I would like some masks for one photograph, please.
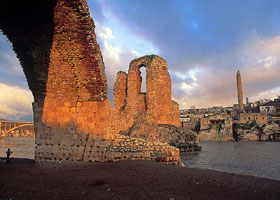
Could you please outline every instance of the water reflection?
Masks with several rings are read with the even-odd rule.
[[[242,174],[251,175],[269,178],[276,179],[280,180],[280,143],[266,142],[202,142],[202,151],[198,153],[193,154],[182,154],[181,157],[182,161],[185,165],[189,167],[210,169],[219,171]]]

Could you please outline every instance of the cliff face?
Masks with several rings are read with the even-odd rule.
[[[222,125],[215,125],[206,130],[202,130],[199,132],[199,136],[198,136],[200,141],[237,141],[242,140],[253,141],[268,140],[273,137],[274,134],[280,133],[280,124],[279,122],[271,121],[267,124],[261,125],[258,124],[254,121],[250,121],[244,124],[236,123],[233,124],[233,128],[229,130],[225,129],[226,128]]]
[[[200,131],[198,137],[200,141],[232,141],[233,139],[232,134],[232,130],[226,129],[225,125],[223,124],[218,124],[210,127],[209,129],[203,130]]]
[[[234,124],[233,129],[233,139],[237,141],[242,140],[254,141],[267,140],[273,135],[280,132],[280,127],[279,122],[271,121],[267,124],[261,125],[258,124],[254,121],[250,121],[245,124]]]

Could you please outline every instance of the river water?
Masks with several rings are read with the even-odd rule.
[[[181,160],[187,167],[208,169],[225,172],[241,174],[257,176],[267,178],[280,180],[280,142],[201,142],[202,150],[201,152],[191,153],[185,153],[181,155]]]
[[[13,153],[11,157],[12,158],[25,158],[34,159],[35,151],[35,138],[12,138],[6,137],[8,138],[0,138],[0,157],[6,157],[6,152],[9,147]]]
[[[256,176],[280,180],[280,142],[201,142],[202,150],[201,152],[191,153],[182,153],[181,158],[182,162],[188,167],[195,168],[209,169],[218,171]],[[13,152],[12,157],[17,158],[25,158],[34,159],[35,145],[35,138],[2,138],[0,141],[0,157],[6,157],[5,153],[9,147]]]

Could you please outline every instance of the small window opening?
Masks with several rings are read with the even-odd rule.
[[[141,84],[141,93],[146,93],[146,67],[141,67],[140,70]]]

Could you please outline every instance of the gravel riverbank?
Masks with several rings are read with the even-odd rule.
[[[27,200],[82,199],[165,199],[169,200],[188,199],[274,199],[280,200],[280,181],[249,176],[218,172],[209,170],[195,169],[164,164],[162,163],[146,161],[129,161],[98,163],[71,162],[59,163],[36,163],[32,160],[26,159],[18,159],[12,158],[10,164],[0,163],[0,199],[7,200]]]

